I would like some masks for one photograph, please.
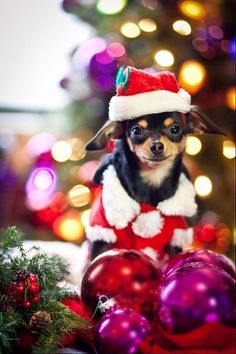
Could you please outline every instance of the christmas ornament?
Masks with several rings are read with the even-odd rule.
[[[45,311],[36,311],[31,317],[29,321],[29,325],[28,326],[31,331],[35,333],[39,333],[45,329],[46,327],[52,323],[52,319],[49,313]]]
[[[98,257],[89,265],[84,274],[81,286],[81,297],[86,307],[86,310],[92,315],[96,309],[99,301],[100,296],[105,295],[109,299],[114,299],[117,304],[134,309],[136,312],[144,314],[148,318],[152,318],[154,309],[157,305],[158,299],[158,293],[162,279],[162,275],[158,264],[141,252],[133,250],[121,250],[116,249],[105,252]]]
[[[163,334],[169,337],[177,338],[178,344],[185,348],[213,348],[217,349],[227,344],[231,341],[232,330],[235,325],[236,316],[235,281],[232,277],[223,270],[213,265],[200,262],[196,262],[187,264],[170,272],[163,281],[159,299],[158,317]],[[215,329],[215,335],[211,336],[209,334]],[[184,334],[186,338],[184,342],[182,341]],[[203,340],[208,335],[207,340]],[[194,330],[196,332],[193,336]]]
[[[108,354],[112,353],[117,354],[131,354],[138,352],[140,343],[144,340],[150,332],[150,326],[146,318],[141,315],[130,309],[124,308],[118,308],[116,309],[110,309],[107,314],[102,317],[98,323],[97,332],[95,340],[95,345],[97,353],[102,354]]]
[[[233,264],[228,258],[220,254],[218,254],[212,251],[203,249],[199,249],[197,250],[192,250],[183,252],[172,258],[167,265],[165,272],[167,274],[171,272],[171,271],[184,265],[188,263],[199,262],[203,262],[208,264],[212,264],[224,270],[225,271],[234,278],[236,278],[235,268],[234,270]]]

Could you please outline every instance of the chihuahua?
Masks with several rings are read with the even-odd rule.
[[[115,147],[112,153],[105,155],[94,177],[94,183],[101,186],[101,193],[95,201],[90,216],[90,225],[87,230],[87,237],[92,243],[91,255],[92,259],[106,250],[112,248],[131,248],[139,250],[160,261],[165,262],[192,242],[192,230],[187,226],[186,218],[192,218],[196,213],[195,193],[187,170],[183,163],[183,156],[187,135],[192,134],[226,134],[219,128],[195,106],[191,106],[189,112],[184,113],[177,111],[154,113],[142,115],[134,118],[115,121],[108,120],[86,147],[86,151],[95,151],[105,149],[110,139],[115,139]]]

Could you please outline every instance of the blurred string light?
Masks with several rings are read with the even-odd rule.
[[[173,65],[174,63],[174,57],[172,53],[168,50],[163,50],[165,49],[161,50],[160,50],[155,53],[154,58],[157,64],[164,67],[169,67]]]
[[[68,200],[71,205],[75,207],[81,207],[86,205],[89,203],[91,196],[89,188],[83,185],[75,185],[68,193]]]
[[[175,32],[179,33],[179,34],[187,36],[187,35],[191,34],[191,28],[190,24],[186,21],[182,20],[178,20],[174,22],[172,26]]]
[[[208,31],[208,32],[212,38],[217,39],[222,39],[224,35],[223,31],[221,27],[216,25],[211,25],[213,26],[209,26]]]
[[[79,217],[79,213],[69,212],[68,212],[57,218],[56,219],[53,223],[53,230],[57,236],[58,235],[61,238],[66,241],[81,241],[84,235],[84,229]]]
[[[141,30],[145,32],[154,32],[157,28],[157,26],[154,20],[147,18],[143,18],[145,19],[140,20],[138,24]]]
[[[206,75],[206,70],[204,66],[200,63],[196,61],[192,60],[188,60],[183,63],[180,69],[179,74],[179,80],[182,87],[186,89],[191,93],[196,93],[203,85],[205,81]]]
[[[229,87],[226,92],[226,104],[230,109],[235,110],[236,110],[236,87]]]
[[[233,58],[236,58],[236,38],[233,38],[230,44],[230,53]]]
[[[85,149],[85,144],[81,139],[77,138],[73,138],[73,139],[68,140],[69,145],[71,146],[72,152],[69,158],[72,161],[78,161],[84,158],[86,154]]]
[[[185,0],[179,2],[179,7],[182,13],[187,16],[193,19],[199,20],[205,17],[205,10],[201,3],[194,1]]]
[[[89,65],[91,59],[94,55],[103,51],[107,49],[107,43],[104,38],[98,37],[94,37],[81,44],[74,54],[72,59],[72,63],[73,67],[77,70],[84,69]]]
[[[207,197],[211,194],[212,190],[212,183],[209,177],[208,177],[204,175],[201,175],[197,177],[194,182],[195,192],[196,190],[197,195],[203,198]]]
[[[141,33],[140,29],[137,24],[136,24],[132,22],[126,22],[121,26],[120,31],[122,34],[124,36],[128,38],[137,38],[140,34]]]
[[[127,0],[98,0],[97,5],[97,10],[101,13],[107,15],[113,15],[117,14],[123,10],[127,3]]]
[[[226,158],[231,159],[235,158],[236,152],[236,148],[234,142],[230,140],[225,140],[223,143],[223,154]]]
[[[29,156],[36,157],[46,152],[50,151],[52,147],[56,140],[55,136],[47,132],[44,132],[37,134],[30,138],[27,143],[26,146],[26,151]]]
[[[72,154],[72,148],[70,144],[68,142],[64,141],[58,141],[52,146],[51,153],[53,158],[58,162],[64,162],[70,159],[70,158]]]
[[[109,44],[107,48],[107,52],[111,57],[115,58],[119,58],[125,55],[126,54],[126,50],[124,46],[121,43],[117,42],[113,42]]]
[[[76,168],[75,173],[75,177],[85,184],[91,184],[94,176],[95,172],[100,165],[100,162],[96,160],[93,160],[86,162],[83,164],[78,168]]]
[[[26,199],[26,203],[29,209],[34,210],[38,210],[43,208],[47,206],[51,203],[55,189],[56,185],[56,180],[57,180],[55,172],[52,168],[41,167],[33,170],[27,180],[25,187]]]
[[[51,210],[53,210],[55,212],[60,213],[66,209],[68,205],[68,203],[66,195],[62,192],[57,192],[55,193],[54,193],[52,201],[49,206]]]
[[[186,150],[187,154],[192,155],[196,155],[200,152],[202,148],[202,144],[199,138],[198,138],[194,136],[189,136],[188,138],[187,136],[186,146]]]
[[[84,211],[83,211],[81,215],[81,221],[84,227],[90,226],[89,225],[89,221],[91,210],[92,209],[88,209]]]

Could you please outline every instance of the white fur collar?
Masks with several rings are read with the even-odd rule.
[[[103,184],[102,197],[106,218],[110,225],[120,229],[125,228],[136,216],[140,214],[140,207],[139,203],[130,197],[123,187],[119,179],[113,166],[111,165],[103,172]],[[172,197],[158,204],[157,208],[161,211],[162,214],[170,216],[173,215],[177,215],[191,217],[197,212],[197,205],[195,202],[195,192],[192,183],[188,180],[184,174],[181,174],[179,180],[178,188]]]

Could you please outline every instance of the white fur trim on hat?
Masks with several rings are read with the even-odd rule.
[[[129,196],[121,184],[120,180],[118,178],[114,168],[111,164],[103,174],[103,180],[102,199],[106,218],[110,225],[114,226],[118,229],[122,229],[126,227],[131,220],[140,213],[140,206],[138,202],[137,202]]]
[[[175,229],[173,235],[171,242],[172,247],[173,246],[176,246],[182,249],[183,249],[186,247],[191,245],[193,240],[193,230],[194,229],[190,228],[186,230],[182,229]]]
[[[197,211],[197,205],[195,201],[195,192],[194,188],[192,184],[183,173],[180,175],[178,187],[174,195],[168,199],[163,201],[159,203],[157,207],[164,215],[171,216],[179,215],[187,217],[191,217],[195,215]]]
[[[132,229],[135,234],[144,238],[150,238],[155,236],[160,233],[162,229],[164,224],[164,220],[161,216],[160,212],[155,210],[147,213],[141,213],[132,224]]]
[[[180,89],[177,93],[165,90],[159,90],[146,92],[128,96],[113,96],[110,101],[109,110],[109,119],[113,121],[119,121],[131,119],[148,114],[160,113],[165,112],[172,112],[176,111],[185,113],[190,111],[191,97],[184,89]]]
[[[104,241],[110,243],[114,243],[117,239],[117,238],[113,230],[108,228],[105,228],[98,225],[94,225],[96,226],[87,226],[86,229],[86,235],[88,240],[92,242],[97,241]]]

